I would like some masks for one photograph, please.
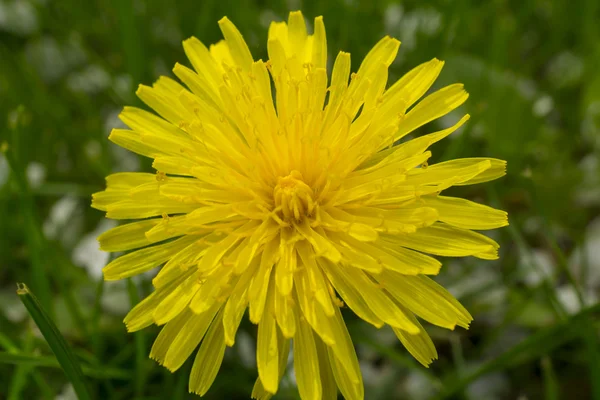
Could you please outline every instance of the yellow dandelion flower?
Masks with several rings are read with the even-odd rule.
[[[339,309],[345,306],[376,328],[388,324],[409,352],[425,366],[438,357],[434,345],[416,317],[445,328],[468,327],[472,317],[464,307],[428,276],[437,274],[442,263],[426,254],[497,259],[497,243],[476,231],[507,226],[507,213],[463,199],[439,195],[445,188],[493,180],[505,174],[505,161],[488,158],[464,158],[427,166],[430,145],[451,134],[468,119],[468,115],[449,128],[398,144],[407,134],[459,107],[468,97],[461,84],[453,84],[425,96],[444,64],[436,58],[415,68],[387,89],[388,68],[396,56],[400,42],[390,37],[382,38],[366,56],[357,72],[350,75],[350,53],[339,52],[328,83],[325,27],[321,16],[314,19],[314,33],[309,35],[301,12],[290,12],[288,22],[271,23],[268,34],[268,62],[255,61],[239,30],[225,17],[218,22],[225,39],[208,48],[194,37],[182,43],[194,70],[177,63],[173,71],[186,87],[164,76],[151,87],[140,85],[137,95],[160,116],[127,106],[119,116],[132,130],[114,129],[109,139],[128,150],[152,158],[157,173],[117,173],[107,177],[107,189],[93,196],[92,207],[105,211],[108,218],[138,220],[109,230],[98,238],[102,249],[111,252],[131,251],[104,267],[105,280],[123,279],[160,267],[153,280],[154,292],[133,308],[124,321],[130,332],[155,324],[163,326],[149,355],[171,371],[177,370],[198,347],[189,382],[190,391],[204,395],[217,375],[227,346],[233,346],[238,326],[248,308],[250,321],[258,326],[256,355],[258,376],[252,397],[264,400],[276,393],[291,349],[298,388],[302,399],[336,399],[338,388],[346,399],[363,399],[364,391],[357,356]]]

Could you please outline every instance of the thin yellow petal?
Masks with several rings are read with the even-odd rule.
[[[156,290],[134,307],[126,316],[123,321],[125,324],[129,332],[135,332],[153,324],[154,320],[153,314],[157,306],[177,287],[190,275],[188,274],[182,274],[171,281],[162,288]]]
[[[294,304],[290,296],[283,296],[277,289],[274,293],[274,312],[277,323],[284,337],[289,338],[293,338],[298,328],[297,325],[297,312]]]
[[[468,93],[464,89],[464,85],[460,84],[454,84],[443,88],[431,94],[421,101],[413,108],[408,112],[401,122],[398,130],[393,140],[398,140],[411,132],[427,123],[447,114],[464,103],[468,97]]]
[[[185,325],[193,315],[190,310],[186,310],[165,325],[164,325],[154,342],[150,353],[150,357],[162,365],[171,345],[177,336],[181,331]]]
[[[171,292],[156,308],[153,313],[155,323],[158,325],[163,325],[175,317],[186,308],[192,298],[196,293],[200,287],[199,276],[200,274],[196,272],[175,288]]]
[[[168,243],[163,244],[150,247],[127,254],[116,259],[103,268],[104,280],[116,280],[125,278],[140,274],[156,267],[167,261],[171,257],[198,238],[194,236],[187,236]]]
[[[423,228],[412,234],[382,237],[384,240],[415,250],[442,256],[455,257],[473,256],[484,259],[497,259],[499,245],[491,239],[479,233],[445,224],[441,223],[437,223],[431,226]]]
[[[431,165],[425,171],[419,172],[422,174],[434,174],[439,177],[448,177],[453,176],[469,169],[471,169],[486,162],[490,163],[489,167],[484,169],[474,176],[463,179],[453,184],[458,186],[463,185],[468,185],[486,182],[500,178],[506,174],[506,161],[492,158],[464,158],[462,159],[456,159]],[[412,173],[419,174],[418,170]]]
[[[201,41],[194,37],[191,37],[183,42],[183,45],[186,55],[192,64],[195,70],[200,74],[206,77],[206,81],[211,85],[214,93],[217,93],[218,86],[222,80],[222,76],[219,72],[218,67],[215,63],[208,49]]]
[[[279,380],[281,380],[286,370],[289,352],[290,350],[290,340],[283,337],[279,331],[277,337],[278,345],[278,350],[279,358],[278,362],[279,368]],[[251,398],[259,400],[267,400],[271,398],[274,394],[265,390],[260,378],[259,376],[256,381],[252,391]]]
[[[402,99],[405,107],[409,107],[426,93],[438,77],[445,63],[435,58],[418,66],[406,74],[392,85],[386,92],[384,96],[384,102],[390,102],[390,106],[397,99]],[[382,104],[382,111],[387,108]]]
[[[227,346],[233,346],[235,341],[235,336],[240,323],[248,304],[248,297],[247,293],[249,284],[252,278],[257,272],[260,258],[256,257],[255,259],[239,279],[236,284],[224,308],[223,317],[223,321],[225,340]]]
[[[152,243],[146,238],[145,233],[151,229],[159,223],[162,219],[149,219],[119,226],[106,231],[97,238],[99,242],[101,250],[112,252],[124,251],[146,246]]]
[[[154,110],[158,112],[161,116],[173,124],[178,126],[181,121],[191,119],[192,115],[186,111],[183,107],[178,107],[179,102],[178,98],[180,91],[186,91],[186,89],[175,81],[169,78],[162,77],[151,87],[143,85],[139,85],[136,95],[145,103]]]
[[[454,329],[456,325],[467,328],[472,318],[466,309],[448,292],[442,287],[426,276],[408,276],[402,275],[392,272],[385,271],[377,278],[380,284],[387,289],[390,294],[401,304],[417,315],[433,324],[449,329]]]
[[[332,318],[325,319],[323,323],[331,323],[331,327],[335,338],[336,345],[329,348],[335,356],[336,360],[345,372],[343,374],[351,382],[355,392],[362,393],[363,389],[362,382],[362,378],[356,353],[345,323],[342,317],[340,310],[336,307],[335,314]]]
[[[317,352],[321,385],[322,389],[322,400],[337,400],[338,396],[338,388],[329,359],[327,346],[322,342],[318,336],[314,336],[315,345]]]
[[[142,134],[146,133],[159,135],[181,137],[186,137],[186,134],[173,124],[147,111],[134,107],[124,107],[123,111],[119,114],[119,118],[134,131]]]
[[[327,315],[322,307],[312,294],[312,290],[305,271],[301,269],[298,270],[294,290],[295,295],[294,299],[295,303],[299,305],[299,312],[310,325],[313,329],[326,344],[330,346],[335,346],[336,340],[333,324],[331,320],[335,317],[335,309],[333,315]]]
[[[335,353],[335,348],[329,347],[327,349],[332,372],[337,385],[345,399],[350,400],[360,400],[364,399],[364,389],[362,380],[362,376],[358,373],[358,379],[354,379],[352,375],[348,371],[347,366],[339,359]]]
[[[421,136],[390,148],[376,153],[360,165],[356,170],[378,169],[388,164],[398,160],[402,160],[425,151],[428,147],[451,134],[462,126],[471,117],[467,114],[461,118],[458,122],[451,127],[429,134]]]
[[[428,368],[429,364],[438,358],[437,351],[430,337],[412,313],[407,312],[414,324],[419,327],[419,334],[410,334],[398,328],[392,328],[398,338],[413,357],[423,365]]]
[[[277,289],[283,296],[287,296],[291,293],[293,286],[293,278],[297,263],[297,257],[295,248],[293,246],[286,243],[282,240],[279,250],[280,254],[280,257],[275,270],[275,277]]]
[[[251,322],[258,324],[262,318],[265,306],[272,273],[273,265],[278,256],[278,240],[271,240],[265,247],[261,256],[260,266],[258,272],[253,278],[250,284],[248,296],[249,296],[250,309],[249,316]]]
[[[222,312],[220,312],[213,321],[200,347],[196,356],[190,373],[189,386],[190,392],[203,396],[208,390],[212,384],[220,368],[224,355],[226,346],[225,345],[222,318]]]
[[[383,322],[373,311],[367,304],[362,295],[359,288],[346,278],[345,274],[342,273],[342,269],[334,265],[329,265],[323,269],[336,291],[337,291],[347,305],[362,319],[378,328],[383,326]]]
[[[316,68],[326,68],[327,64],[327,45],[325,27],[323,21],[323,16],[315,17],[314,24],[314,28],[312,52],[312,62]]]
[[[164,358],[163,365],[172,372],[180,368],[196,348],[205,335],[220,306],[216,306],[202,314],[198,315],[194,314],[190,315],[185,324],[172,342]],[[222,325],[220,320],[215,320],[217,324]]]
[[[219,21],[219,26],[228,45],[231,56],[235,63],[241,67],[246,71],[250,71],[254,60],[246,43],[238,29],[235,26],[226,16]]]
[[[294,370],[299,391],[301,398],[308,399],[321,400],[322,396],[322,391],[319,367],[319,360],[315,343],[315,339],[311,328],[307,323],[303,322],[297,317],[296,321],[297,327],[296,333],[294,337]]]
[[[487,206],[456,197],[436,196],[424,196],[422,199],[423,203],[438,210],[439,216],[439,220],[449,224],[460,228],[480,230],[493,229],[508,225],[507,213]]]
[[[388,296],[383,290],[375,285],[363,271],[352,268],[343,268],[339,273],[344,275],[344,279],[349,282],[354,287],[360,288],[360,293],[368,308],[380,319],[391,326],[400,328],[410,333],[418,333],[418,328],[411,321],[408,317]]]
[[[279,361],[277,331],[277,326],[275,318],[273,314],[273,307],[272,303],[275,289],[272,281],[270,282],[267,303],[268,308],[263,315],[258,327],[256,356],[259,376],[266,391],[272,393],[276,393],[279,385]]]
[[[108,139],[119,146],[138,154],[152,158],[162,155],[166,155],[164,152],[149,145],[143,142],[141,138],[141,134],[130,130],[122,129],[112,129]]]

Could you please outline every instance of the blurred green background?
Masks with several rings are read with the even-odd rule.
[[[116,117],[124,105],[142,105],[133,95],[138,83],[148,83],[169,72],[176,61],[187,63],[180,41],[194,34],[208,45],[221,39],[216,21],[226,14],[244,34],[255,57],[265,59],[268,22],[285,19],[289,10],[302,9],[310,25],[314,16],[325,16],[330,62],[341,49],[352,53],[353,71],[373,44],[386,33],[402,40],[399,56],[390,69],[391,82],[418,64],[437,56],[447,62],[437,86],[462,81],[471,95],[465,106],[427,130],[447,125],[463,112],[472,114],[468,126],[434,147],[432,163],[458,157],[489,156],[508,160],[508,175],[495,183],[459,188],[452,193],[508,210],[511,226],[488,233],[501,243],[500,260],[446,259],[438,280],[460,299],[476,318],[470,330],[447,331],[427,325],[441,356],[428,370],[415,363],[388,329],[377,330],[347,315],[364,376],[367,399],[600,399],[599,299],[600,273],[600,4],[597,0],[509,1],[441,0],[430,2],[278,0],[131,1],[121,0],[1,0],[0,5],[0,293],[0,399],[75,399],[75,395],[49,348],[16,295],[16,282],[26,282],[52,316],[80,360],[94,396],[99,399],[193,399],[187,392],[190,362],[173,375],[147,358],[157,328],[129,335],[121,321],[130,306],[151,291],[148,278],[108,284],[99,279],[109,256],[99,251],[94,237],[115,224],[90,207],[90,194],[104,188],[104,176],[115,171],[150,170],[150,163],[108,142],[109,129],[122,126]],[[227,351],[223,367],[207,397],[214,399],[248,398],[256,375],[254,355],[255,326],[244,322],[235,347]],[[292,377],[285,377],[277,399],[298,399]]]

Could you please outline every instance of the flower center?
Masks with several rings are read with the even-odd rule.
[[[310,215],[313,211],[315,206],[313,189],[305,183],[300,172],[294,169],[287,177],[278,177],[278,182],[274,189],[274,196],[275,206],[280,210],[284,220],[290,220],[293,218],[300,220],[305,216]]]

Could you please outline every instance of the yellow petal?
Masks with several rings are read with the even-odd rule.
[[[364,389],[362,379],[356,358],[356,356],[353,348],[350,350],[354,358],[341,360],[336,353],[337,346],[327,348],[330,363],[335,381],[345,399],[352,400],[362,400],[364,397]],[[344,362],[349,362],[349,365]]]
[[[449,292],[429,278],[421,275],[417,276],[406,276],[393,272],[385,271],[377,278],[379,282],[396,300],[415,314],[433,324],[449,329],[454,329],[456,325],[467,328],[472,319],[471,315],[467,311]]]
[[[274,293],[274,312],[277,323],[284,337],[289,338],[293,338],[297,330],[297,325],[295,305],[291,299],[291,296],[283,296],[277,289]]]
[[[153,315],[156,308],[165,298],[189,276],[189,274],[182,274],[169,282],[162,288],[156,290],[134,307],[126,316],[123,321],[125,324],[129,332],[134,332],[142,329],[154,323],[154,319]]]
[[[332,319],[336,316],[334,315],[327,315],[318,301],[312,295],[312,288],[304,270],[300,269],[297,273],[295,285],[294,286],[295,292],[294,302],[299,305],[299,312],[310,325],[323,341],[330,346],[334,346],[336,342]]]
[[[157,288],[160,288],[185,271],[191,271],[196,268],[190,268],[195,265],[202,256],[206,253],[207,249],[210,245],[208,240],[209,236],[199,236],[197,240],[193,242],[173,256],[161,269],[152,281],[153,285]]]
[[[162,155],[166,155],[164,152],[149,145],[143,142],[141,138],[141,134],[130,130],[122,129],[113,129],[108,138],[112,142],[124,148],[133,152],[144,156],[153,158]]]
[[[397,81],[385,92],[382,107],[382,111],[386,109],[385,105],[388,101],[391,106],[396,101],[402,99],[406,108],[410,107],[413,103],[423,96],[436,80],[443,67],[444,62],[435,58],[418,66],[410,71]]]
[[[301,11],[294,11],[289,13],[288,22],[288,38],[290,47],[295,54],[301,55],[303,54],[306,43],[307,38],[306,25]]]
[[[191,212],[198,208],[198,204],[185,204],[165,198],[157,197],[148,198],[147,202],[140,203],[139,201],[125,198],[126,199],[110,204],[107,208],[106,218],[119,219],[141,219],[164,215],[165,214],[178,214]]]
[[[127,254],[116,259],[103,268],[104,280],[116,280],[125,278],[140,274],[156,267],[160,265],[176,254],[195,240],[197,240],[197,236],[187,236],[168,243],[163,244],[150,247]]]
[[[319,369],[322,392],[322,400],[337,400],[338,396],[338,389],[329,359],[327,347],[317,336],[314,336],[315,343],[319,364]]]
[[[225,351],[225,345],[222,318],[222,311],[215,318],[199,349],[194,361],[190,375],[189,384],[189,391],[202,396],[206,393],[212,384],[220,368]]]
[[[331,135],[331,133],[328,129],[335,120],[335,118],[338,114],[338,110],[341,105],[345,93],[348,87],[348,83],[351,66],[350,57],[350,53],[340,52],[337,56],[333,67],[331,85],[329,88],[330,93],[328,103],[325,109],[325,113],[323,134]]]
[[[297,327],[296,334],[294,337],[294,369],[299,392],[302,399],[310,399],[321,400],[322,394],[319,366],[319,361],[313,333],[311,328],[307,323],[303,322],[297,317],[296,321]]]
[[[430,337],[422,326],[410,311],[407,311],[407,314],[415,325],[419,327],[419,333],[415,334],[410,334],[398,328],[392,328],[398,338],[414,358],[427,368],[433,360],[439,358],[435,347]]]
[[[223,74],[225,73],[225,65],[229,68],[233,67],[235,63],[231,55],[229,47],[226,40],[222,40],[214,44],[210,45],[209,51],[212,58],[214,59],[220,73]],[[218,82],[221,83],[222,79]]]
[[[300,234],[313,246],[316,256],[321,256],[326,258],[335,263],[341,261],[341,255],[337,249],[333,246],[334,245],[321,234],[325,232],[319,232],[310,227],[306,219],[304,219],[301,224],[294,225]]]
[[[128,126],[133,130],[141,134],[153,134],[167,136],[184,137],[188,136],[176,126],[149,112],[135,107],[124,107],[123,111],[119,114],[119,118]]]
[[[163,325],[175,317],[186,308],[192,298],[196,293],[200,287],[199,277],[200,273],[196,272],[175,288],[171,292],[156,308],[153,313],[155,323],[158,325]]]
[[[401,122],[398,130],[393,140],[398,140],[411,132],[427,123],[447,114],[464,103],[468,97],[467,93],[464,89],[464,85],[460,84],[454,84],[443,88],[431,94],[421,101],[413,108],[409,111]]]
[[[198,165],[196,162],[180,157],[172,156],[163,156],[159,155],[159,156],[154,157],[155,159],[152,165],[153,168],[164,173],[177,175],[188,176],[192,176],[191,170]]]
[[[258,271],[251,281],[248,294],[250,306],[250,311],[249,313],[250,321],[257,324],[261,321],[266,303],[268,290],[270,283],[272,273],[273,265],[278,256],[278,240],[276,239],[269,242],[265,247],[261,256],[260,266]]]
[[[344,268],[339,271],[352,286],[359,288],[362,297],[366,303],[367,307],[380,319],[386,323],[394,327],[400,328],[410,333],[418,333],[418,328],[411,321],[405,313],[389,298],[387,294],[374,284],[363,271],[352,268]]]
[[[508,225],[507,213],[487,206],[456,197],[434,196],[424,196],[422,199],[423,203],[436,209],[439,214],[439,220],[449,224],[460,228],[482,230],[499,228]]]
[[[336,307],[334,317],[323,320],[326,323],[331,323],[336,345],[329,348],[335,356],[337,366],[341,366],[344,372],[338,371],[340,375],[344,375],[352,384],[353,388],[353,392],[361,394],[360,398],[362,398],[363,387],[362,384],[362,378],[355,350],[350,336],[347,330],[346,325],[342,317],[340,310]]]
[[[387,258],[387,261],[384,265],[385,268],[393,271],[408,275],[420,274],[433,275],[437,275],[441,267],[441,262],[434,258],[418,252],[407,249],[382,240],[373,245],[380,247],[394,257],[392,258]]]
[[[201,314],[212,308],[216,304],[222,304],[229,294],[231,290],[231,285],[230,283],[232,271],[230,269],[225,271],[213,271],[205,280],[190,302],[189,306],[192,311],[197,314]]]
[[[312,62],[316,68],[326,68],[327,64],[327,45],[325,27],[323,21],[323,16],[315,17],[314,24],[314,28],[312,52]]]
[[[256,356],[259,376],[265,390],[271,393],[276,393],[279,385],[279,361],[277,331],[277,326],[275,318],[273,314],[272,299],[275,290],[273,282],[270,282],[267,303],[268,310],[263,315],[258,327]]]
[[[99,242],[101,251],[113,252],[124,251],[146,246],[152,243],[146,238],[145,233],[151,229],[159,223],[162,219],[149,219],[119,226],[111,229],[103,233],[97,238]]]
[[[207,108],[210,108],[210,111],[219,113],[222,108],[222,103],[219,95],[219,91],[214,84],[209,83],[204,77],[197,74],[190,69],[178,63],[177,62],[173,70],[174,74],[197,96],[199,101]]]
[[[162,364],[172,372],[180,368],[196,348],[206,333],[220,306],[216,306],[199,315],[194,314],[189,316],[185,324],[182,326],[180,331],[170,345]],[[217,324],[222,325],[220,320],[215,320]],[[215,352],[217,349],[213,349]]]
[[[224,36],[233,60],[237,65],[241,67],[246,71],[250,71],[252,66],[253,60],[251,53],[246,43],[238,29],[235,26],[227,17],[223,17],[219,22],[219,26]]]
[[[306,241],[301,241],[296,244],[297,251],[306,273],[295,277],[298,279],[304,279],[305,276],[307,280],[303,285],[310,287],[312,292],[324,311],[326,315],[331,316],[334,314],[333,304],[330,296],[325,278],[315,259],[316,256]]]
[[[207,81],[211,86],[214,93],[218,93],[218,87],[222,80],[222,76],[219,71],[219,67],[215,63],[209,51],[203,43],[195,37],[191,37],[183,42],[184,51],[198,74],[205,76]]]
[[[379,328],[384,324],[368,305],[362,295],[359,288],[346,278],[345,274],[342,273],[342,268],[340,268],[336,265],[329,264],[323,269],[335,289],[344,301],[352,310],[357,315],[364,320]]]
[[[150,357],[162,365],[171,345],[177,336],[181,331],[185,325],[193,315],[190,310],[186,310],[165,325],[164,325],[154,342],[150,353]]]
[[[277,289],[283,296],[287,296],[291,293],[293,286],[293,278],[297,263],[297,258],[296,251],[293,245],[290,245],[282,241],[279,249],[280,257],[275,270],[275,277]]]
[[[506,161],[492,158],[465,158],[461,159],[456,159],[432,165],[427,168],[427,173],[434,173],[442,176],[450,176],[458,171],[463,171],[469,168],[472,168],[485,162],[490,162],[490,167],[485,169],[473,177],[454,183],[454,185],[467,185],[481,183],[497,179],[505,175],[506,173]]]
[[[247,295],[247,291],[249,283],[253,275],[255,274],[258,267],[258,263],[253,263],[238,280],[224,308],[223,317],[224,332],[226,345],[230,347],[234,345],[236,333],[247,306],[248,302]]]
[[[402,160],[425,151],[428,147],[451,134],[462,126],[471,117],[467,114],[461,118],[458,122],[451,127],[430,134],[424,135],[406,142],[378,152],[361,164],[356,170],[378,169],[397,160]]]
[[[397,39],[387,36],[383,38],[371,49],[362,62],[357,74],[366,77],[370,77],[377,68],[380,63],[384,63],[388,67],[396,57],[400,43]]]
[[[145,103],[154,110],[161,116],[176,126],[183,120],[191,120],[193,116],[182,107],[178,106],[179,104],[178,98],[181,91],[186,91],[186,89],[174,80],[166,77],[162,77],[151,87],[143,85],[139,85],[136,95]]]
[[[441,223],[436,223],[434,225],[420,229],[416,233],[394,236],[385,236],[384,240],[415,250],[442,256],[453,257],[473,256],[484,259],[498,259],[497,249],[500,247],[495,241],[481,234],[468,230]]]
[[[290,340],[283,337],[279,331],[277,336],[278,346],[278,350],[279,358],[278,362],[279,366],[279,380],[281,380],[285,372],[287,365],[288,355],[289,357]],[[265,390],[260,378],[258,377],[253,388],[251,396],[253,399],[262,400],[266,400],[270,399],[273,395],[273,393],[268,392]]]

